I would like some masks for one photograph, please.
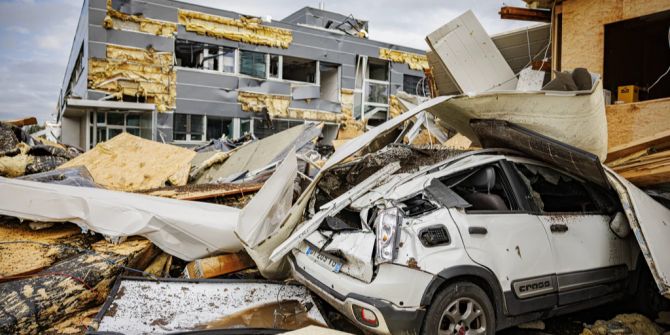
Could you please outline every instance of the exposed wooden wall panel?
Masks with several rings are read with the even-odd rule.
[[[608,126],[608,146],[610,149],[630,142],[639,140],[653,135],[668,130],[670,126],[670,98],[661,99],[625,104],[607,106],[606,110]]]
[[[567,0],[562,3],[563,23],[561,68],[565,70],[577,67],[587,67],[591,72],[603,73],[604,40],[604,25],[610,23],[633,18],[666,10],[670,10],[670,0]]]

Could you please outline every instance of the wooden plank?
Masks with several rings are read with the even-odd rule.
[[[514,90],[517,82],[513,72],[493,42],[475,16],[471,10],[460,16],[441,27],[427,36],[427,41],[431,48],[439,57],[459,88],[461,92],[484,92],[492,89],[503,90]]]
[[[38,120],[34,117],[25,117],[27,118],[17,119],[12,120],[0,121],[0,122],[7,123],[20,127],[25,126],[32,125],[36,125]]]
[[[525,21],[544,22],[548,23],[551,22],[551,15],[552,15],[550,10],[544,10],[527,8],[508,6],[503,6],[499,12],[501,19],[520,20]]]
[[[670,129],[649,136],[617,146],[611,147],[608,151],[606,162],[610,162],[636,153],[646,149],[653,149],[662,150],[670,147]]]
[[[631,142],[639,141],[651,136],[670,130],[670,98],[659,99],[626,104],[612,105],[606,106],[606,112],[608,131],[608,145],[611,151],[615,151],[622,146],[629,146]]]
[[[619,174],[637,186],[647,186],[661,184],[670,182],[670,160],[668,163],[653,166],[643,169],[637,169],[629,171],[625,171],[620,173]]]

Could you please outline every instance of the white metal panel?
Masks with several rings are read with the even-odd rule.
[[[474,93],[492,90],[514,90],[517,83],[514,73],[482,26],[477,19],[472,11],[468,11],[427,36],[427,41],[432,50],[436,52],[463,93]]]

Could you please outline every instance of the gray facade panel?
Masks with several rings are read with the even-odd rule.
[[[226,90],[219,88],[187,85],[181,84],[177,84],[177,97],[187,99],[203,100],[217,102],[237,103],[237,92]]]
[[[270,94],[281,95],[291,95],[291,86],[289,82],[272,81],[256,79],[252,78],[242,77],[239,80],[239,90],[244,91],[250,92]]]
[[[185,84],[207,86],[222,89],[227,89],[232,90],[237,88],[239,84],[239,78],[236,76],[231,74],[217,73],[209,73],[204,71],[192,70],[188,70],[177,68],[177,84]]]
[[[106,58],[106,44],[103,42],[89,42],[89,54],[90,58],[95,58],[102,59]]]
[[[145,17],[158,20],[173,22],[177,23],[177,8],[172,6],[167,6],[159,4],[153,2],[133,0],[113,0],[113,8],[117,9],[124,13],[133,14],[141,14]]]
[[[209,115],[231,117],[249,118],[251,113],[243,112],[239,103],[231,103],[210,101],[192,100],[177,98],[177,106],[176,113],[182,113],[202,115]]]
[[[174,52],[174,39],[149,34],[116,30],[107,30],[100,26],[89,25],[89,37],[90,41],[103,42],[110,44],[114,44],[139,48],[146,48],[150,46],[159,51],[170,52]]]
[[[315,99],[320,99],[320,86],[309,85],[307,86],[295,86],[291,88],[292,99],[296,100]]]
[[[289,106],[291,108],[316,110],[332,112],[337,113],[341,113],[341,104],[339,103],[321,100],[312,100],[308,102],[307,100],[292,100]]]

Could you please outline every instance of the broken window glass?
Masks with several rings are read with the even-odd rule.
[[[304,59],[295,57],[283,56],[282,63],[282,78],[286,80],[305,82],[312,83],[316,83],[316,61],[314,60]]]
[[[541,212],[554,213],[558,212],[565,213],[611,213],[617,210],[616,202],[608,192],[591,183],[577,179],[561,172],[539,165],[515,163],[516,170],[520,173],[522,179],[533,196],[531,198]]]
[[[261,78],[266,78],[266,58],[264,53],[262,53],[244,50],[240,50],[240,73],[251,76]]]
[[[251,119],[241,119],[240,122],[240,135],[243,136],[246,134],[251,132]]]
[[[202,141],[204,133],[204,116],[200,115],[181,114],[175,113],[174,118],[173,133],[174,131],[174,139],[178,141]]]
[[[428,96],[430,92],[427,86],[423,77],[416,76],[404,74],[403,77],[403,91],[410,94],[422,96]]]
[[[207,129],[206,134],[207,140],[214,139],[219,139],[224,136],[230,139],[233,137],[233,119],[231,118],[216,117],[212,116],[207,116]]]
[[[479,211],[484,211],[507,212],[520,210],[520,206],[514,199],[508,182],[500,167],[496,165],[489,165],[460,173],[454,176],[447,177],[441,181],[459,196],[472,205],[466,209],[466,212]]]

